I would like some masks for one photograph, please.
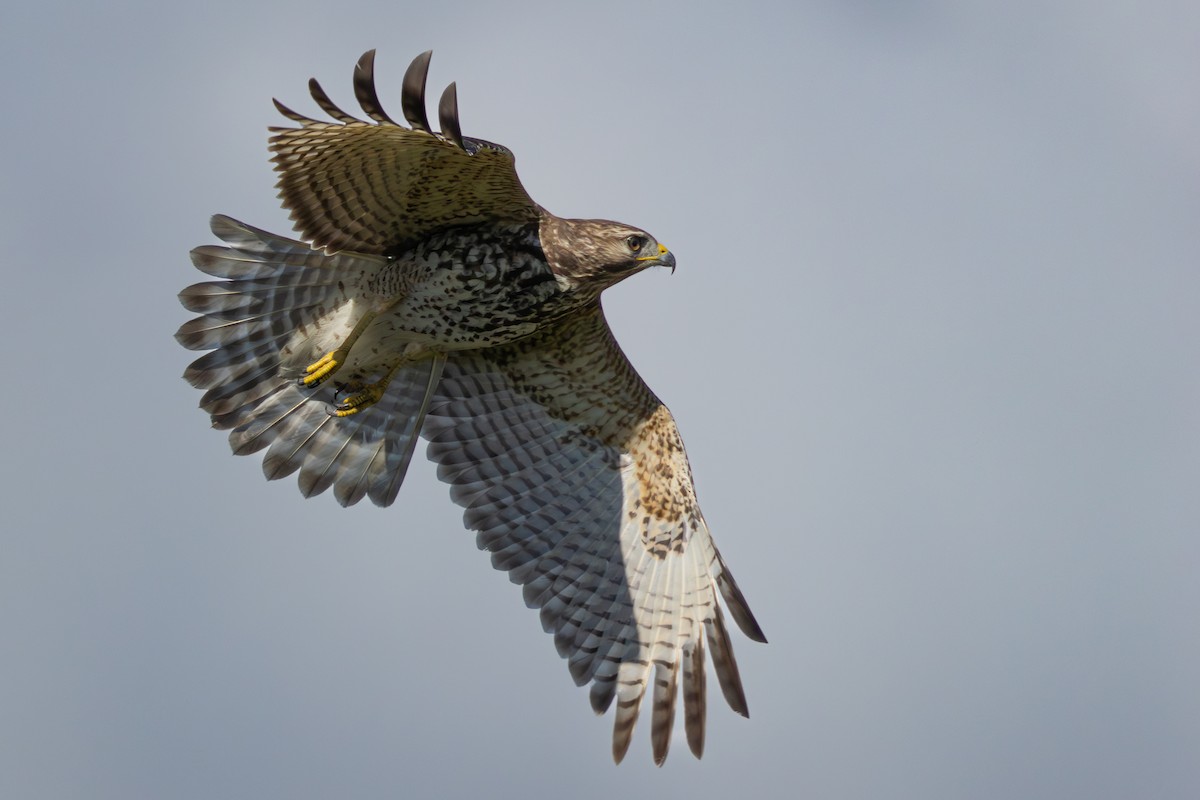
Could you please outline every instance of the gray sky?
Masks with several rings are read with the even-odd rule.
[[[1194,3],[809,2],[710,7],[700,4],[513,5],[380,3],[213,3],[27,4],[6,10],[0,52],[4,105],[0,222],[9,287],[0,297],[10,415],[0,485],[4,514],[0,568],[0,796],[16,798],[162,798],[751,796],[825,798],[1189,798],[1200,796],[1200,371],[1200,11]],[[678,254],[678,273],[646,273],[608,293],[606,309],[624,349],[681,424],[708,522],[772,644],[734,640],[753,716],[743,721],[712,696],[707,755],[696,763],[678,738],[665,768],[652,767],[644,724],[621,768],[608,759],[611,716],[596,720],[516,587],[488,565],[428,462],[416,463],[395,507],[342,509],[329,497],[303,501],[292,481],[267,484],[256,460],[234,458],[179,375],[191,358],[171,337],[187,316],[174,295],[195,278],[186,251],[211,240],[206,219],[216,211],[286,233],[264,147],[272,96],[303,110],[310,75],[350,106],[353,62],[373,46],[384,104],[397,107],[401,74],[415,53],[434,48],[431,86],[457,80],[464,132],[510,145],[531,196],[559,215],[613,217],[648,229]]]

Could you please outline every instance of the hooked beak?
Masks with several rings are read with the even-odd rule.
[[[664,245],[658,244],[658,255],[652,256],[641,257],[636,260],[646,263],[647,266],[658,266],[669,267],[673,275],[676,267],[676,261],[674,256]]]

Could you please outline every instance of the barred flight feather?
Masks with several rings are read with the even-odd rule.
[[[578,684],[592,681],[592,707],[600,714],[616,700],[613,753],[619,761],[628,749],[642,699],[652,679],[651,741],[655,761],[666,758],[681,683],[689,748],[699,755],[704,743],[704,653],[711,650],[719,680],[735,712],[747,714],[740,681],[717,599],[717,575],[723,576],[723,595],[745,606],[720,564],[699,511],[685,497],[686,517],[697,522],[675,527],[628,512],[641,504],[644,476],[652,473],[637,462],[646,448],[636,445],[646,420],[663,420],[664,407],[645,389],[608,337],[596,335],[607,328],[598,309],[509,346],[450,357],[425,429],[429,456],[439,463],[439,477],[451,483],[453,498],[465,507],[464,524],[478,531],[478,546],[491,552],[494,564],[523,586],[526,603],[541,610],[542,621]],[[580,422],[574,410],[578,397],[593,398],[602,392],[611,397],[643,397],[642,412],[604,415],[601,428]],[[666,453],[673,474],[690,474],[682,449]],[[739,610],[735,617],[751,636],[762,636],[756,622]],[[647,541],[680,536],[664,553],[650,550]]]

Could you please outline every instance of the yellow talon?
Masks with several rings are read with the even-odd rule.
[[[390,369],[384,377],[372,383],[353,387],[354,391],[346,396],[343,400],[333,407],[332,415],[338,417],[346,417],[357,413],[379,402],[397,371],[407,362],[401,361]]]
[[[321,385],[339,369],[345,362],[354,344],[377,316],[378,311],[368,311],[357,322],[347,337],[336,350],[327,353],[319,359],[305,368],[305,376],[300,379],[300,385],[309,388],[314,388]]]
[[[388,380],[382,380],[365,386],[360,390],[347,396],[334,407],[333,415],[339,417],[346,417],[357,413],[375,404],[381,399],[388,384]]]
[[[305,371],[306,375],[300,380],[305,387],[313,388],[320,385],[335,373],[347,356],[347,351],[342,349],[329,352],[320,359],[306,367]]]

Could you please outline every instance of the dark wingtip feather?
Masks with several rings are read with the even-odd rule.
[[[442,135],[465,151],[466,148],[462,137],[457,100],[456,83],[452,82],[445,89],[440,99],[438,110]]]
[[[722,594],[727,604],[730,613],[737,625],[747,637],[754,641],[766,644],[768,640],[754,616],[739,588],[730,575],[726,574],[728,588],[720,581],[719,586],[723,589]]]
[[[678,662],[668,664],[660,662],[656,665],[654,673],[654,686],[652,698],[651,737],[653,759],[656,766],[661,766],[667,759],[671,737],[674,727],[676,701],[678,696]]]
[[[387,124],[398,125],[384,111],[377,95],[374,79],[374,64],[375,50],[371,49],[364,53],[355,66],[353,80],[356,97],[364,112],[372,119],[381,124]]]
[[[732,710],[744,717],[749,717],[748,707],[737,664],[724,620],[719,608],[714,605],[712,617],[705,621],[705,626],[709,651],[722,693]]]
[[[602,715],[606,712],[611,705],[615,695],[615,682],[612,680],[598,680],[593,683],[589,692],[589,700],[593,711],[597,716]]]
[[[304,125],[316,123],[317,121],[293,110],[281,103],[278,99],[272,98],[272,101],[276,109],[280,114],[293,121]]]
[[[629,749],[635,727],[638,720],[640,709],[646,687],[644,681],[634,685],[634,690],[631,696],[617,697],[613,728],[613,755],[615,763],[620,763]]]
[[[333,102],[315,78],[310,78],[308,85],[310,94],[324,112],[333,118],[343,123],[349,123],[360,122],[356,118],[344,111]]]
[[[737,583],[714,545],[714,549],[718,569],[714,576],[719,590],[736,624],[748,638],[761,643],[767,643],[766,637],[751,611],[747,602]]]
[[[621,738],[614,738],[612,748],[612,754],[614,763],[619,765],[623,760],[629,749],[631,742],[631,734]]]
[[[410,64],[404,76],[402,86],[402,110],[406,119],[415,130],[431,132],[425,105],[425,88],[428,70],[433,50],[428,50],[417,56]]]
[[[704,752],[706,712],[706,681],[704,643],[703,638],[697,638],[690,649],[685,648],[683,655],[683,688],[685,730],[689,748],[697,759],[701,758]]]

